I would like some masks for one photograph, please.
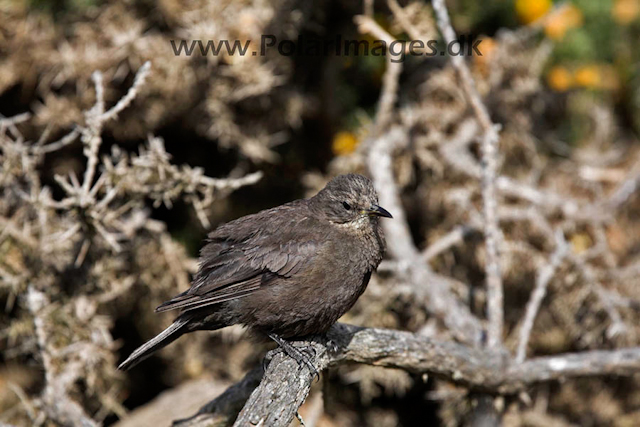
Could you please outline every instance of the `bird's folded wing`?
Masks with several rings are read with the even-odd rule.
[[[203,251],[202,263],[190,289],[159,306],[155,311],[164,311],[176,309],[190,310],[247,296],[264,286],[277,280],[285,280],[300,271],[316,254],[319,246],[315,240],[301,242],[291,241],[277,245],[256,244],[252,241],[238,242],[211,242]]]

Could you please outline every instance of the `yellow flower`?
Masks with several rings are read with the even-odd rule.
[[[619,87],[618,75],[612,66],[608,65],[589,64],[576,69],[574,76],[574,81],[576,85],[592,89],[603,89],[614,90]]]
[[[546,14],[551,8],[552,4],[551,0],[516,0],[515,5],[516,14],[522,23],[527,24],[534,22]]]
[[[549,72],[547,76],[547,81],[549,86],[556,91],[561,92],[568,90],[572,86],[573,82],[573,78],[570,72],[565,67],[559,66],[554,66]]]
[[[544,27],[546,35],[555,40],[559,40],[563,38],[565,34],[569,29],[576,28],[582,25],[583,21],[583,15],[580,9],[578,9],[574,4],[567,4],[550,14],[550,15],[546,20]]]
[[[635,20],[640,14],[640,0],[616,0],[613,7],[612,12],[613,19],[620,24],[628,24]]]
[[[352,133],[343,131],[344,132],[338,132],[334,137],[332,143],[332,150],[335,155],[346,155],[350,154],[354,152],[359,142],[356,136]]]
[[[596,65],[587,65],[579,68],[575,71],[574,76],[575,83],[580,86],[588,88],[599,88],[601,85],[601,75],[599,67]]]

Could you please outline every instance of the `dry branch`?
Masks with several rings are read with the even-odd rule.
[[[48,335],[47,326],[46,311],[52,307],[45,294],[30,287],[27,295],[29,308],[34,318],[35,329],[45,374],[45,386],[42,396],[43,406],[47,412],[48,417],[63,425],[76,425],[85,427],[98,426],[77,402],[70,398],[68,391],[70,384],[78,380],[81,375],[81,367],[78,361],[65,364],[62,369],[54,367],[53,357],[58,351],[51,346]]]
[[[503,293],[498,251],[500,236],[497,211],[498,207],[496,192],[497,154],[499,137],[497,128],[492,122],[487,109],[481,100],[470,72],[462,56],[452,56],[451,61],[457,73],[465,94],[483,131],[482,146],[482,157],[483,161],[482,176],[482,191],[485,222],[485,238],[487,257],[486,265],[488,304],[487,308],[489,321],[488,332],[488,345],[492,347],[500,346],[502,342],[503,326]],[[457,37],[452,27],[447,9],[444,0],[434,0],[432,4],[436,14],[438,26],[447,44],[456,43]]]
[[[482,327],[479,320],[470,312],[468,308],[455,298],[450,288],[449,282],[441,278],[431,271],[426,261],[414,245],[396,185],[392,169],[392,151],[406,143],[407,137],[404,129],[396,127],[372,142],[368,156],[368,166],[375,186],[379,194],[380,203],[388,209],[394,215],[394,219],[383,223],[385,235],[394,237],[388,239],[388,250],[392,257],[405,266],[406,276],[414,289],[415,296],[424,296],[428,310],[438,317],[442,319],[445,324],[459,340],[475,345],[479,344],[482,334]]]
[[[526,349],[536,316],[546,293],[547,287],[556,270],[566,255],[569,249],[560,230],[556,231],[556,249],[546,265],[539,270],[536,279],[536,283],[527,306],[522,328],[520,331],[518,345],[515,360],[520,363],[523,362],[526,356]]]
[[[386,69],[383,78],[381,93],[378,101],[378,105],[374,123],[373,135],[377,135],[387,128],[391,122],[394,105],[397,99],[398,81],[403,68],[402,62],[394,61],[392,56],[388,56],[386,62]],[[378,25],[372,17],[367,15],[365,10],[365,15],[359,15],[354,18],[354,22],[358,25],[359,32],[366,34],[385,40],[388,45],[394,42],[395,38]]]
[[[423,258],[428,261],[449,249],[450,248],[463,242],[464,238],[474,231],[474,229],[468,226],[458,226],[428,246],[422,253]]]
[[[367,166],[379,195],[380,203],[393,213],[394,220],[383,223],[385,234],[391,236],[388,240],[389,253],[402,265],[401,270],[412,285],[414,294],[426,301],[427,308],[445,323],[454,335],[461,341],[476,345],[481,341],[482,327],[479,320],[472,315],[467,307],[460,303],[453,295],[448,281],[433,273],[414,244],[400,199],[392,168],[394,150],[402,148],[408,144],[408,137],[406,129],[395,127],[384,133],[389,126],[398,88],[398,81],[402,68],[401,63],[395,62],[388,58],[380,97],[371,138],[363,145],[366,149]],[[374,35],[387,40],[395,39],[383,29],[366,13],[355,18],[360,32]]]
[[[482,392],[509,394],[516,393],[535,383],[557,380],[573,377],[609,375],[630,375],[640,371],[640,347],[607,351],[592,351],[537,358],[518,363],[493,351],[474,348],[452,342],[426,338],[408,332],[358,327],[344,324],[335,324],[325,336],[294,344],[314,348],[313,364],[320,371],[330,367],[353,362],[383,367],[402,369],[412,373],[433,375],[451,382]],[[308,395],[313,379],[306,366],[298,366],[296,362],[282,353],[277,353],[269,363],[264,379],[252,393],[250,384],[255,384],[260,378],[261,370],[254,369],[238,384],[231,387],[222,395],[202,408],[196,416],[174,423],[180,427],[198,427],[212,424],[212,420],[233,420],[235,414],[234,409],[247,402],[234,425],[239,426],[261,425],[268,426],[288,426],[295,416],[297,409]]]

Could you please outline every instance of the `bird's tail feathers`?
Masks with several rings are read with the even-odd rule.
[[[192,316],[187,316],[183,314],[176,319],[172,324],[159,334],[138,348],[123,362],[118,367],[119,370],[128,370],[150,356],[156,351],[166,346],[174,341],[187,331],[184,327],[187,325],[192,318]]]

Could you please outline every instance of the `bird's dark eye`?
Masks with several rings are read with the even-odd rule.
[[[351,205],[345,201],[342,202],[343,207],[347,210],[350,210],[351,209]]]

